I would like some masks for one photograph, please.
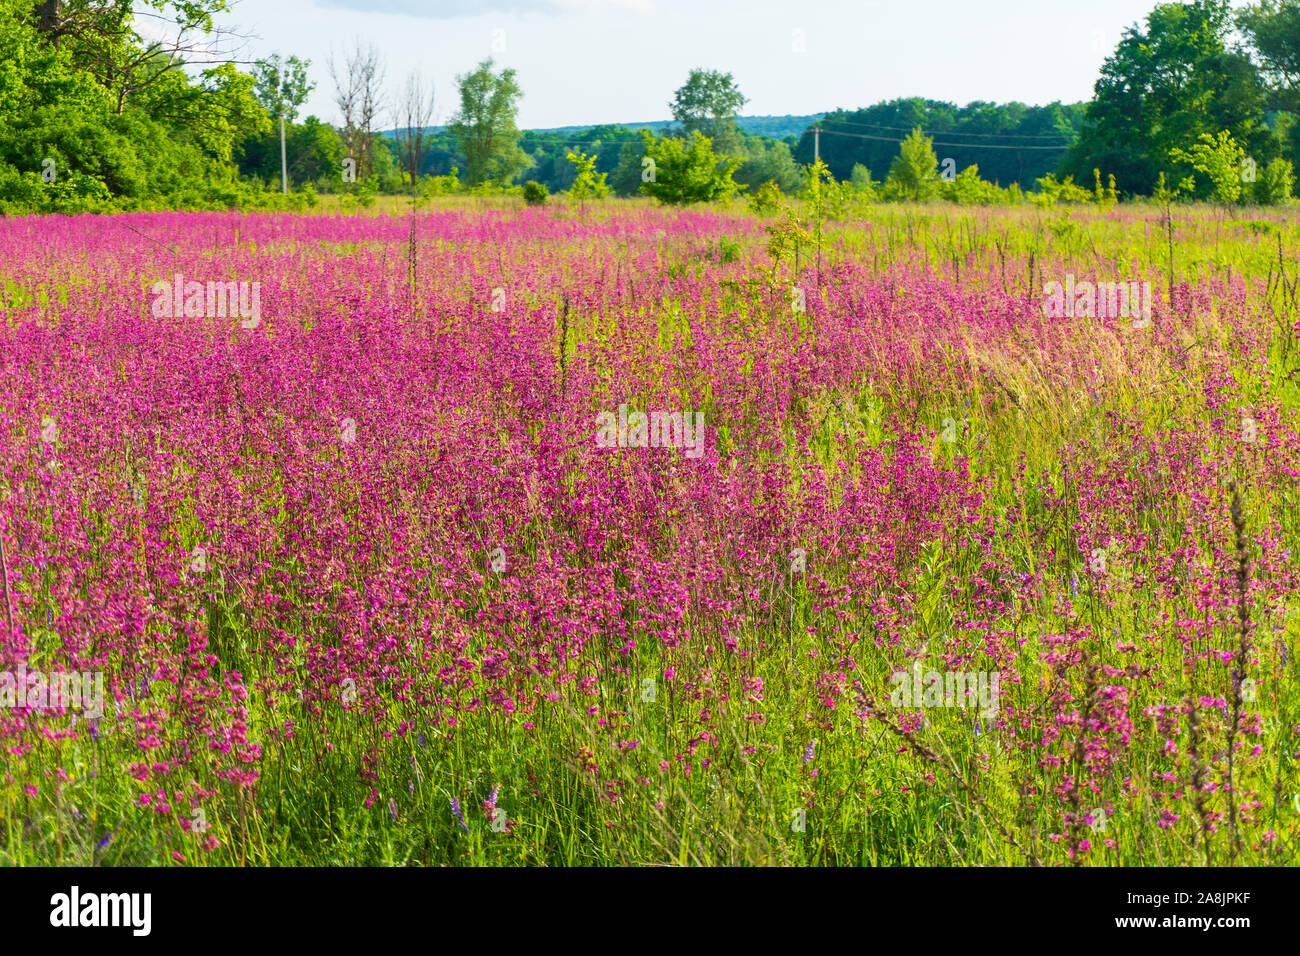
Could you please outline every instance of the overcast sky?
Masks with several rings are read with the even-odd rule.
[[[251,34],[250,59],[276,52],[312,60],[310,75],[317,85],[303,112],[338,122],[326,62],[357,38],[378,44],[386,60],[389,87],[395,89],[410,70],[421,69],[435,82],[438,124],[455,111],[456,77],[487,57],[516,70],[523,95],[519,105],[520,129],[669,119],[669,100],[694,66],[731,72],[747,99],[745,115],[804,114],[862,107],[884,99],[914,95],[964,104],[973,100],[1018,101],[1034,104],[1088,100],[1099,68],[1125,28],[1144,19],[1155,0],[984,0],[738,0],[427,0],[243,0],[218,21]]]

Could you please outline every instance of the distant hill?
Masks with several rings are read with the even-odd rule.
[[[744,132],[753,135],[757,134],[779,139],[788,136],[798,137],[824,114],[811,114],[800,116],[791,115],[779,116],[746,116],[738,117],[737,124]],[[671,120],[604,124],[637,130],[645,128],[657,133],[674,124]],[[550,128],[537,128],[529,131],[540,133],[576,133],[591,129],[594,124]]]

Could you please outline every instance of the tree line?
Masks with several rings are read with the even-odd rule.
[[[324,66],[339,123],[298,114],[315,85],[310,61],[276,55],[249,64],[240,56],[247,39],[213,27],[230,0],[146,0],[135,8],[118,0],[0,0],[0,211],[307,206],[325,191],[365,204],[381,193],[511,193],[537,203],[560,191],[579,202],[605,195],[648,195],[665,202],[708,202],[744,193],[760,206],[775,196],[807,192],[810,168],[843,196],[862,201],[946,199],[971,203],[1087,201],[1146,196],[1275,203],[1292,196],[1300,137],[1300,0],[1264,0],[1234,12],[1227,0],[1161,3],[1125,33],[1101,69],[1091,102],[1037,106],[975,102],[965,106],[907,97],[825,115],[799,136],[772,137],[743,131],[737,121],[747,101],[729,73],[695,68],[668,104],[674,122],[658,131],[608,124],[583,130],[520,131],[515,123],[521,90],[516,73],[485,60],[457,78],[450,116],[439,126],[433,85],[417,71],[391,84],[379,48],[359,42]],[[141,25],[151,18],[168,27],[166,41]]]

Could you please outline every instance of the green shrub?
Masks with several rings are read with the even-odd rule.
[[[1295,180],[1294,170],[1291,161],[1279,158],[1271,161],[1259,173],[1253,187],[1253,198],[1259,205],[1277,205],[1285,203],[1291,198]]]
[[[546,185],[530,180],[523,185],[523,197],[526,203],[530,206],[539,206],[546,205],[549,197],[549,192]]]
[[[782,206],[782,193],[775,180],[769,180],[757,188],[748,201],[748,208],[755,214],[765,216],[774,214],[779,211]]]

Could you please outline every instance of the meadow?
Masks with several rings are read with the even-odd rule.
[[[1295,865],[1300,834],[1300,582],[1297,578],[1300,375],[1300,221],[1292,210],[1230,214],[1204,206],[989,210],[897,205],[814,226],[727,209],[671,211],[632,201],[537,209],[455,201],[412,212],[398,205],[350,215],[176,213],[0,219],[0,520],[5,576],[0,672],[104,674],[104,714],[4,702],[3,865]],[[1044,315],[1043,288],[1065,279],[1150,282],[1151,317]],[[597,441],[598,417],[627,412],[702,414],[703,451]],[[155,283],[258,283],[258,315],[157,314]],[[899,702],[899,675],[924,691]]]

